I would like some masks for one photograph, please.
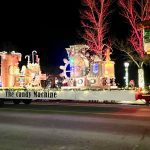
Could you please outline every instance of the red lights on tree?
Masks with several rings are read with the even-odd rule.
[[[82,11],[81,14],[81,23],[84,30],[84,34],[82,36],[84,40],[85,40],[87,45],[102,58],[102,54],[104,47],[104,40],[106,40],[106,35],[108,31],[108,22],[107,18],[110,13],[110,12],[109,8],[111,3],[110,1],[112,0],[82,0],[83,6],[84,6]]]
[[[144,50],[143,35],[143,29],[142,31],[140,25],[143,21],[148,20],[150,20],[150,4],[149,0],[119,0],[119,4],[122,8],[122,16],[124,16],[128,22],[130,26],[131,30],[131,33],[128,39],[128,40],[133,47],[136,52],[138,53],[141,58],[144,58],[144,54],[145,54]]]
[[[144,36],[143,27],[144,29],[143,22],[150,20],[150,4],[149,0],[119,0],[119,4],[122,9],[122,16],[125,17],[129,24],[131,33],[128,38],[128,42],[130,43],[131,47],[129,45],[128,48],[125,50],[121,50],[123,51],[127,54],[132,61],[137,65],[138,69],[138,79],[139,87],[144,87],[144,74],[143,65],[149,58],[146,54],[144,48]],[[125,49],[124,47],[123,49]],[[136,55],[135,53],[136,51]]]

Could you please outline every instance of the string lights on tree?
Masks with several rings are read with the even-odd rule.
[[[84,39],[86,43],[90,48],[90,49],[100,55],[101,60],[103,56],[102,55],[105,50],[105,45],[104,41],[109,41],[107,44],[111,42],[108,40],[106,40],[106,35],[108,32],[108,26],[109,22],[108,21],[108,17],[110,14],[111,10],[109,9],[111,4],[111,0],[82,0],[83,6],[84,6],[81,12],[81,24],[84,30],[84,34],[82,34],[82,38]]]
[[[132,48],[129,51],[128,48],[125,50],[123,50],[137,66],[139,71],[138,72],[139,83],[139,87],[144,87],[144,74],[143,65],[146,59],[147,59],[146,54],[144,48],[144,42],[143,38],[144,38],[143,28],[141,28],[141,23],[145,21],[150,20],[150,4],[149,0],[119,0],[119,4],[122,9],[121,15],[127,20],[130,26],[130,34],[128,38],[128,41]]]

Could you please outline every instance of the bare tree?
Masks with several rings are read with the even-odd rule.
[[[144,44],[143,39],[144,35],[143,34],[143,30],[141,27],[141,23],[145,21],[150,20],[150,4],[149,0],[119,0],[119,4],[122,9],[121,15],[127,20],[130,26],[130,29],[131,33],[128,38],[128,41],[132,48],[131,47],[123,50],[137,66],[138,67],[139,85],[140,87],[144,87],[144,73],[143,66],[145,58],[147,59],[147,57],[145,57]]]
[[[112,0],[82,0],[83,5],[83,9],[81,12],[81,23],[84,30],[84,34],[82,36],[86,43],[91,49],[93,51],[97,53],[102,59],[102,55],[103,51],[106,47],[106,43],[103,43],[107,41],[106,38],[106,36],[108,32],[108,17],[111,11],[109,9],[111,3],[110,1]],[[107,45],[109,44],[108,42]]]

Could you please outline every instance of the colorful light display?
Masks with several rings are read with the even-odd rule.
[[[69,61],[65,59],[64,64],[65,62],[65,66],[60,66],[60,69],[64,70],[62,74],[61,72],[61,76],[64,76],[66,80],[67,78],[69,84],[71,80],[72,82],[71,86],[72,85],[74,87],[97,87],[99,88],[110,87],[115,83],[114,80],[115,76],[114,71],[114,62],[110,60],[110,49],[107,49],[106,54],[106,60],[104,61],[103,62],[97,54],[91,54],[87,51],[89,51],[89,47],[86,45],[73,45],[69,47],[71,48],[66,48],[68,55]],[[70,70],[67,71],[66,67],[70,64]],[[70,77],[67,76],[67,72],[70,72]],[[114,82],[110,83],[110,81],[112,78]]]
[[[36,55],[36,61],[34,61],[35,57],[33,56],[38,52],[34,51],[32,53],[32,64],[30,61],[30,57],[31,56],[27,55],[24,57],[27,58],[27,66],[23,65],[20,71],[19,64],[20,60],[21,62],[21,57],[22,57],[21,53],[17,53],[14,51],[10,52],[12,53],[2,52],[0,52],[1,60],[1,81],[2,85],[0,86],[7,88],[25,87],[40,87],[41,85],[41,80],[44,80],[45,78],[45,74],[41,74],[40,66],[39,61],[38,55]]]
[[[67,51],[69,60],[65,59],[63,60],[65,64],[64,66],[60,66],[60,69],[64,70],[63,71],[62,75],[60,76],[65,78],[65,82],[68,86],[77,87],[100,87],[111,86],[110,81],[112,79],[114,79],[114,62],[110,60],[110,52],[108,49],[106,52],[106,60],[104,61],[103,62],[97,54],[90,54],[89,46],[85,45],[73,45],[66,49]],[[41,73],[41,71],[39,61],[40,60],[38,56],[36,50],[32,51],[32,59],[30,62],[30,55],[26,55],[24,59],[27,59],[27,65],[23,65],[20,70],[19,65],[19,61],[21,61],[21,53],[11,52],[12,53],[2,52],[0,53],[1,57],[1,73],[2,87],[12,88],[17,87],[23,87],[27,88],[34,87],[41,87],[41,80],[46,80],[46,75]]]
[[[17,53],[14,51],[10,52],[12,53],[2,52],[0,52],[1,60],[1,77],[2,87],[13,87],[18,85],[17,80],[18,82],[19,73],[19,69],[18,64],[19,66],[19,61],[21,61],[21,53]]]

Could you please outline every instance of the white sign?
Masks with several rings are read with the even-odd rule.
[[[6,99],[32,99],[34,100],[38,99],[57,100],[80,100],[84,101],[93,100],[102,101],[106,100],[108,101],[112,101],[112,100],[117,102],[126,101],[135,101],[135,91],[129,90],[102,90],[98,91],[90,90],[53,90],[13,90],[9,89],[11,90],[4,90],[0,91],[0,97]]]

